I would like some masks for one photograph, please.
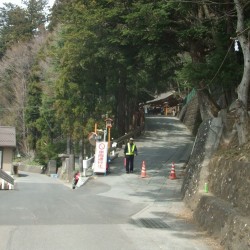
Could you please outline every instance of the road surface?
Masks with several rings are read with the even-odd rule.
[[[175,118],[167,118],[163,116],[149,116],[146,120],[146,131],[141,137],[134,139],[140,153],[135,160],[135,170],[133,174],[126,174],[123,164],[123,152],[121,151],[118,158],[111,163],[111,172],[108,176],[98,175],[92,176],[85,185],[75,190],[60,180],[43,175],[22,172],[16,180],[16,189],[12,191],[0,191],[0,250],[7,250],[153,250],[167,249],[172,250],[205,250],[216,249],[205,235],[196,228],[187,218],[181,197],[180,190],[183,173],[182,166],[187,160],[192,149],[193,139],[186,127]],[[174,161],[177,179],[169,180],[170,169]],[[146,165],[147,178],[140,178],[142,160]]]

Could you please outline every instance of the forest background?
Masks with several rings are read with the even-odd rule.
[[[250,79],[250,17],[250,5],[248,0],[227,0],[215,1],[201,0],[185,1],[160,0],[156,1],[142,0],[80,0],[57,0],[48,13],[46,0],[23,0],[24,8],[7,2],[0,10],[0,125],[5,126],[15,126],[17,130],[18,153],[25,157],[31,157],[45,165],[49,159],[56,159],[59,153],[63,152],[87,155],[89,151],[87,137],[93,130],[95,122],[101,128],[105,127],[104,117],[113,118],[112,137],[117,137],[129,131],[134,113],[138,110],[139,104],[145,102],[151,96],[171,90],[176,90],[183,98],[193,89],[197,91],[202,121],[217,116],[221,109],[230,109],[232,102],[236,100],[236,126],[238,134],[239,144],[245,143],[248,138],[248,99]]]

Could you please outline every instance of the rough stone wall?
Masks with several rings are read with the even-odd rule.
[[[209,121],[203,122],[199,129],[195,140],[193,149],[188,163],[186,169],[185,177],[184,178],[182,187],[182,191],[184,198],[184,199],[187,204],[192,210],[194,209],[193,205],[195,204],[194,200],[196,197],[195,195],[198,190],[199,186],[201,167],[202,169],[202,162],[204,161],[205,155],[205,145],[207,137],[207,132],[209,128]]]
[[[199,202],[194,210],[194,214],[193,215],[196,222],[219,240],[221,244],[225,249],[232,250],[236,250],[240,249],[245,250],[250,249],[250,211],[249,207],[250,169],[250,163],[236,162],[228,161],[222,157],[222,158],[215,157],[210,161],[208,182],[209,186],[209,193],[199,193]]]
[[[23,171],[35,173],[39,173],[39,175],[42,171],[43,166],[33,166],[21,164],[18,166],[18,171]]]
[[[200,109],[199,111],[198,98],[196,94],[182,109],[179,115],[179,119],[185,124],[192,133],[194,135],[196,135],[197,132],[200,124],[201,122]]]
[[[244,162],[235,161],[227,160],[223,157],[215,157],[210,161],[209,166],[209,175],[208,182],[210,191],[215,195],[220,198],[228,202],[243,216],[250,216],[250,197],[249,193],[250,187],[250,163]]]
[[[217,149],[222,133],[222,118],[216,118],[215,120],[203,122],[198,131],[194,147],[189,161],[186,168],[186,172],[182,188],[184,200],[187,205],[193,212],[194,220],[202,227],[219,240],[221,244],[225,249],[236,250],[241,249],[243,250],[250,249],[250,197],[249,193],[250,187],[250,164],[246,163],[226,160],[224,157],[217,157],[213,156]],[[207,181],[209,193],[205,193],[204,185]]]
[[[209,161],[215,151],[217,150],[222,133],[222,129],[223,127],[221,118],[215,118],[208,120],[204,121],[200,126],[196,137],[190,159],[188,163],[186,168],[186,172],[182,187],[182,193],[184,194],[184,198],[192,210],[194,205],[195,208],[198,201],[196,194],[204,189],[204,185],[207,181],[209,173],[208,168]]]

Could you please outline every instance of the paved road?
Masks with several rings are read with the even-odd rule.
[[[182,250],[204,250],[215,249],[206,239],[203,233],[198,231],[196,227],[187,220],[183,204],[181,200],[180,190],[182,174],[181,167],[187,159],[192,148],[193,139],[188,130],[175,118],[170,118],[153,116],[146,119],[146,131],[143,136],[135,140],[140,154],[135,158],[135,174],[126,174],[123,165],[123,153],[111,164],[111,172],[108,176],[98,175],[91,177],[85,185],[75,190],[70,189],[68,185],[59,180],[40,175],[23,172],[17,179],[16,191],[1,191],[0,214],[0,250],[7,250],[104,250],[157,250],[161,249]],[[172,180],[168,179],[171,164],[174,160],[178,179]],[[140,178],[141,162],[145,160],[148,178]]]

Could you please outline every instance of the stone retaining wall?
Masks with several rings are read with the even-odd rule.
[[[249,193],[250,187],[250,163],[237,161],[227,160],[223,157],[215,157],[210,161],[209,166],[209,173],[208,183],[210,191],[215,195],[220,198],[230,203],[234,208],[238,210],[241,215],[246,216],[250,216],[250,197]]]
[[[196,94],[189,102],[189,103],[184,106],[181,111],[179,115],[179,119],[185,124],[192,133],[194,135],[196,135],[197,132],[200,124],[201,122],[200,109],[199,111],[198,98]]]
[[[194,214],[193,214],[195,221],[212,235],[219,239],[219,240],[225,249],[236,250],[240,249],[245,250],[250,249],[250,213],[249,208],[250,168],[250,163],[236,162],[227,161],[223,158],[216,158],[218,157],[212,159],[209,165],[209,173],[208,183],[210,192],[206,194],[201,192],[196,195],[199,197],[199,202],[196,208],[194,208]]]
[[[219,117],[209,121],[203,122],[198,131],[194,147],[191,156],[187,165],[182,187],[182,191],[185,203],[193,212],[194,219],[202,228],[206,230],[212,235],[219,240],[225,249],[236,250],[240,249],[245,250],[250,248],[250,197],[249,193],[250,187],[250,163],[233,161],[230,159],[226,159],[222,156],[218,157],[212,156],[216,149],[221,135],[222,125]],[[205,182],[208,183],[208,194],[205,190]]]
[[[37,166],[25,165],[22,165],[18,166],[18,171],[22,171],[36,173],[41,173],[42,171],[43,166]]]

